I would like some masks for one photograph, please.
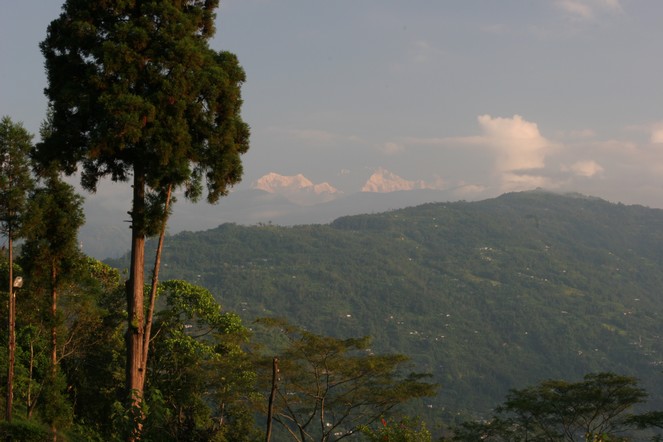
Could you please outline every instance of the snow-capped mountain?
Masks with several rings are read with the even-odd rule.
[[[252,189],[261,190],[269,193],[282,195],[291,201],[300,204],[315,204],[330,201],[341,195],[341,192],[326,182],[315,184],[310,180],[301,174],[290,176],[286,176],[271,172],[252,183]]]
[[[362,188],[362,192],[369,192],[386,193],[398,191],[405,191],[419,189],[441,189],[441,183],[427,183],[423,180],[409,181],[383,168],[378,168],[370,177],[366,182]]]

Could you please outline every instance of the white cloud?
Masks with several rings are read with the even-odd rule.
[[[602,166],[596,162],[592,160],[585,161],[579,161],[570,166],[571,171],[578,176],[587,177],[591,177],[602,172],[604,170]]]
[[[525,120],[519,115],[515,115],[511,118],[493,117],[489,115],[482,115],[478,117],[478,121],[484,133],[485,141],[497,152],[497,162],[496,166],[499,172],[510,172],[522,170],[540,169],[544,167],[544,162],[547,151],[552,147],[552,143],[547,140],[540,134],[537,124]]]

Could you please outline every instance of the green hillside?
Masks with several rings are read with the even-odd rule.
[[[651,405],[662,408],[663,317],[663,211],[637,206],[627,206],[578,195],[559,195],[542,192],[513,193],[481,202],[434,203],[380,214],[343,217],[328,225],[285,227],[266,225],[248,227],[226,224],[205,232],[186,232],[167,238],[161,278],[182,278],[209,288],[225,308],[239,312],[247,321],[264,316],[282,316],[315,332],[345,337],[372,335],[375,351],[397,351],[411,356],[416,370],[431,372],[441,385],[439,397],[425,402],[424,415],[448,418],[459,413],[483,413],[502,401],[508,389],[523,387],[548,378],[578,379],[587,372],[608,371],[638,376],[651,395]]]

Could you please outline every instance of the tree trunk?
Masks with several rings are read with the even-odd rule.
[[[52,321],[51,328],[51,373],[53,385],[57,385],[56,381],[57,371],[57,291],[57,268],[53,262],[51,265],[51,317]],[[57,427],[52,423],[50,428],[53,442],[57,442]]]
[[[169,185],[167,190],[166,199],[164,206],[164,219],[161,228],[155,259],[152,276],[149,306],[145,323],[143,341],[143,358],[142,365],[145,369],[141,372],[140,389],[142,391],[144,387],[147,374],[147,362],[151,335],[151,331],[156,298],[157,293],[160,265],[164,239],[167,225],[168,215],[172,191],[172,185]]]
[[[279,371],[278,366],[278,357],[273,357],[273,370],[271,390],[269,398],[267,414],[266,442],[270,442],[272,430],[274,401],[277,388],[278,376]]]
[[[57,359],[57,289],[56,287],[57,271],[54,264],[51,268],[51,317],[52,321],[51,330],[51,373],[54,377],[56,375]]]
[[[126,337],[127,348],[126,375],[126,386],[129,396],[129,404],[134,420],[134,429],[128,440],[132,441],[140,439],[140,434],[142,427],[142,414],[141,409],[143,397],[142,374],[145,369],[143,365],[144,301],[144,258],[145,236],[145,177],[141,166],[135,165],[134,173],[133,198],[131,216],[132,241],[131,254],[130,273],[127,288],[128,325]]]
[[[8,320],[8,363],[7,378],[6,401],[6,414],[5,418],[10,423],[12,419],[13,399],[14,371],[16,342],[15,339],[15,299],[13,275],[13,254],[12,231],[10,226],[8,230],[8,257],[9,267],[8,271],[9,279]]]

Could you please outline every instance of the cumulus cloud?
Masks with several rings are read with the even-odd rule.
[[[482,115],[477,118],[481,128],[484,133],[485,141],[497,152],[497,171],[504,173],[543,168],[547,151],[554,145],[540,134],[537,124],[525,120],[519,115],[515,115],[511,118],[493,117],[489,115]]]

